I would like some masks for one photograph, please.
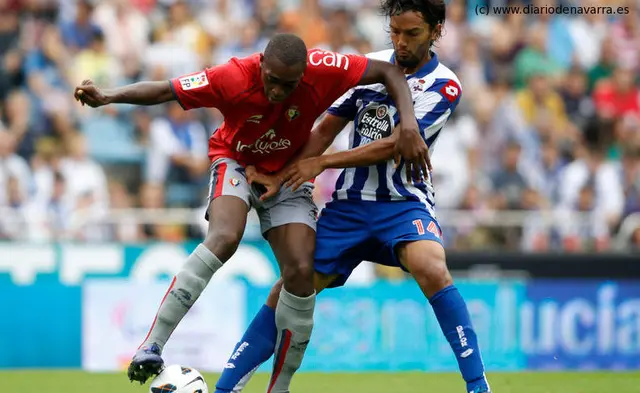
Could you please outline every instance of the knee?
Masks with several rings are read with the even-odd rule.
[[[203,243],[212,253],[216,255],[221,262],[226,262],[236,251],[242,238],[242,232],[224,228],[214,231],[210,231],[207,235]]]
[[[283,278],[282,278],[284,286],[288,291],[297,296],[309,296],[314,293],[313,276],[314,271],[313,268],[313,263],[311,260],[301,259],[297,259],[295,263],[291,263],[286,266],[284,266],[282,274]]]
[[[447,266],[444,256],[427,254],[422,257],[420,262],[413,265],[412,274],[425,293],[430,296],[443,289],[453,284],[453,280]]]

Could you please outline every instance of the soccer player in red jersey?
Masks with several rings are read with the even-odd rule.
[[[210,224],[205,240],[194,250],[172,282],[161,304],[147,336],[134,356],[128,370],[129,379],[143,383],[163,367],[162,350],[173,331],[200,295],[216,271],[234,254],[243,235],[249,210],[255,208],[259,216],[263,235],[268,241],[280,265],[284,283],[275,312],[278,340],[275,349],[280,365],[291,372],[274,374],[272,384],[278,392],[287,392],[292,374],[299,367],[312,331],[315,296],[313,281],[313,265],[317,208],[312,199],[312,182],[294,191],[284,186],[274,197],[260,198],[264,190],[247,182],[245,168],[250,165],[265,173],[276,173],[295,157],[309,138],[313,123],[335,100],[354,86],[383,83],[396,104],[401,117],[397,151],[407,162],[407,170],[417,180],[430,169],[427,146],[421,137],[413,108],[412,99],[404,74],[396,66],[357,55],[345,55],[316,49],[308,50],[301,38],[290,34],[280,34],[271,39],[264,52],[241,59],[234,58],[227,63],[168,81],[142,82],[110,90],[101,90],[90,81],[85,81],[75,89],[75,98],[83,104],[95,107],[116,103],[151,105],[177,100],[185,110],[204,107],[216,107],[224,116],[224,122],[209,139],[209,156],[212,161],[208,210],[206,216]]]

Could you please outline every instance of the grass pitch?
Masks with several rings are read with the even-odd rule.
[[[341,374],[300,373],[294,379],[292,386],[292,393],[458,393],[465,393],[465,387],[457,373],[374,373]],[[540,372],[520,373],[488,373],[493,393],[640,393],[640,371],[631,373],[609,372],[592,372],[576,373],[560,372],[544,373]],[[1,391],[9,393],[143,393],[148,392],[148,385],[131,384],[127,379],[125,372],[117,374],[93,374],[80,371],[9,371],[0,372]],[[261,373],[255,376],[244,392],[249,393],[265,393],[268,374]],[[213,374],[204,374],[210,390],[213,393],[217,375]]]

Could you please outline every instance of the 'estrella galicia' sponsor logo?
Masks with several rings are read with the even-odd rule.
[[[376,140],[390,136],[394,125],[394,121],[390,113],[388,106],[383,104],[370,104],[361,112],[358,121],[358,132],[363,136],[372,140]]]

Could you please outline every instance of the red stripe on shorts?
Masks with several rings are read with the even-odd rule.
[[[227,164],[225,163],[220,163],[216,169],[216,181],[215,188],[213,196],[213,198],[216,198],[222,195],[223,188],[224,184],[225,174],[227,168]]]

